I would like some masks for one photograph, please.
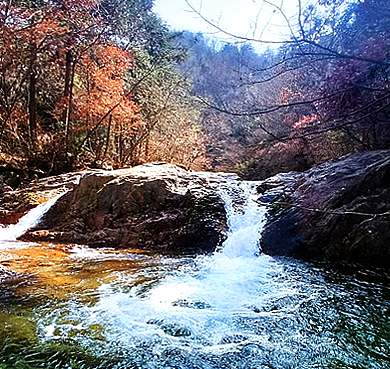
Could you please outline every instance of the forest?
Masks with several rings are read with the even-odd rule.
[[[276,173],[294,170],[301,171],[345,154],[390,147],[389,113],[390,105],[389,75],[390,65],[390,6],[386,0],[319,0],[303,8],[299,1],[299,13],[293,25],[286,17],[286,23],[290,28],[290,37],[282,42],[264,46],[261,51],[253,45],[262,44],[262,40],[236,36],[236,42],[217,44],[209,36],[182,31],[173,31],[155,14],[153,0],[0,0],[0,170],[19,173],[12,187],[25,178],[35,178],[85,168],[119,168],[160,161],[179,164],[188,169],[236,172],[244,178],[261,179]],[[274,5],[275,11],[285,15],[281,7]]]
[[[175,30],[157,14],[159,0],[0,0],[0,369],[390,369],[390,0],[180,0],[184,8],[216,32]],[[229,7],[269,6],[266,18],[257,16],[244,35],[236,34],[207,12],[206,3]],[[268,15],[275,14],[283,22],[284,38],[271,37],[263,32],[273,21]],[[171,10],[173,0],[161,0]],[[294,2],[295,16],[289,13]]]

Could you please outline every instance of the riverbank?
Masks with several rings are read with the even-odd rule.
[[[227,234],[227,222],[222,200],[218,191],[230,181],[238,181],[238,176],[226,174],[189,172],[174,165],[156,163],[118,171],[88,171],[72,173],[35,181],[29,186],[0,194],[1,222],[14,223],[33,206],[59,194],[67,192],[39,223],[24,236],[24,240],[59,242],[85,244],[96,247],[107,247],[143,249],[155,252],[195,254],[214,251],[220,247]],[[390,261],[390,199],[390,151],[375,151],[351,155],[324,164],[302,173],[292,172],[278,175],[258,183],[259,201],[268,208],[268,218],[261,235],[256,235],[261,242],[261,251],[270,255],[292,256],[308,260],[329,260],[337,262],[353,262],[375,266],[388,266]]]
[[[272,177],[261,184],[258,191],[262,193],[261,201],[269,206],[269,217],[262,234],[262,249],[266,254],[293,256],[309,260],[314,259],[341,262],[351,262],[388,268],[390,261],[390,150],[354,154],[328,162],[303,173],[293,172]]]

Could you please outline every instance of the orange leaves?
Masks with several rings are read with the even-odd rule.
[[[92,53],[84,55],[77,71],[79,78],[83,79],[84,83],[79,83],[76,91],[74,115],[79,121],[84,123],[85,128],[92,127],[113,108],[111,115],[115,121],[132,122],[131,125],[140,123],[139,108],[131,99],[131,96],[126,92],[124,80],[126,74],[132,65],[132,59],[130,53],[113,44],[98,45]]]
[[[64,0],[20,1],[4,2],[0,0],[0,80],[4,81],[0,85],[0,114],[0,124],[7,129],[7,142],[12,142],[13,136],[18,137],[15,147],[31,136],[29,128],[38,125],[34,138],[36,142],[41,142],[43,137],[51,137],[56,156],[73,163],[77,160],[98,163],[110,161],[119,165],[134,165],[148,159],[161,159],[184,163],[188,166],[207,162],[204,156],[205,145],[201,132],[195,127],[198,120],[197,103],[190,93],[190,87],[186,79],[172,66],[170,53],[161,52],[161,58],[149,55],[149,46],[161,41],[152,39],[154,26],[161,33],[159,22],[152,21],[151,10],[141,9],[146,5],[141,2],[139,6],[142,11],[138,14],[138,7],[125,9],[127,3],[105,2],[100,8],[98,0]],[[129,42],[129,48],[132,44],[134,39],[134,54],[119,47],[124,42]],[[5,21],[1,18],[5,10],[1,6],[6,3],[11,4]],[[36,144],[33,149],[42,150],[50,145]],[[117,27],[117,22],[130,22],[126,27]],[[116,14],[118,5],[128,13]],[[145,37],[147,45],[141,48]],[[135,55],[140,59],[136,66]],[[135,92],[136,98],[132,95],[132,88]],[[112,14],[112,19],[106,14]]]
[[[25,31],[28,35],[30,39],[30,41],[39,44],[49,37],[54,37],[63,35],[68,32],[68,27],[61,26],[59,22],[53,19],[43,19],[43,20],[34,24],[29,29]]]
[[[99,62],[101,63],[100,69],[105,69],[107,74],[115,78],[116,77],[122,75],[132,67],[133,65],[131,57],[131,53],[126,51],[115,45],[111,44],[104,47],[99,50],[98,53]]]
[[[101,2],[98,0],[63,0],[64,5],[68,7],[75,7],[73,6],[80,7],[84,7],[91,8],[99,4]]]
[[[284,88],[281,93],[280,96],[280,98],[281,104],[285,105],[288,104],[288,103],[292,96],[292,92],[287,88]]]
[[[319,120],[319,116],[316,114],[312,114],[310,115],[305,115],[301,117],[298,121],[293,124],[293,128],[297,129],[306,127],[311,123],[315,122]]]
[[[301,96],[300,95],[299,93],[295,92],[288,88],[283,88],[280,94],[280,100],[282,105],[288,105],[288,104],[293,102],[299,100]]]

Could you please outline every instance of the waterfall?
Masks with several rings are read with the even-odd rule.
[[[198,257],[196,261],[197,266],[194,274],[184,272],[167,279],[166,283],[159,286],[150,293],[151,302],[156,306],[163,304],[167,310],[175,310],[176,301],[185,300],[191,304],[203,303],[219,310],[232,312],[241,310],[244,305],[250,305],[253,300],[253,287],[259,279],[267,278],[268,274],[274,272],[277,268],[267,255],[260,255],[259,249],[260,231],[264,224],[266,211],[265,207],[259,205],[256,201],[257,196],[256,182],[245,182],[233,181],[219,191],[225,205],[228,221],[228,236],[221,249],[211,255]],[[272,289],[265,281],[264,287],[269,293]]]
[[[284,281],[280,282],[271,276],[279,275],[282,271],[282,267],[270,257],[259,253],[260,232],[265,220],[265,208],[257,203],[256,183],[232,181],[223,188],[220,193],[225,203],[229,228],[228,237],[223,246],[212,255],[201,255],[194,259],[184,259],[182,268],[173,267],[161,282],[148,286],[135,282],[136,276],[130,274],[123,279],[99,287],[99,302],[91,309],[88,324],[94,324],[100,321],[110,322],[111,332],[107,334],[112,341],[131,342],[141,336],[145,339],[154,340],[156,336],[165,335],[159,327],[160,323],[188,328],[200,341],[205,340],[212,346],[217,345],[227,336],[241,332],[234,324],[235,315],[253,316],[253,305],[257,309],[270,299],[277,299],[288,294],[292,293]],[[55,330],[55,323],[45,329],[48,335]],[[168,257],[162,262],[172,263]],[[86,314],[84,309],[80,314]]]
[[[228,236],[222,247],[212,254],[193,257],[174,257],[78,247],[74,248],[74,255],[56,268],[43,262],[43,277],[34,276],[34,283],[23,285],[22,293],[32,292],[33,299],[25,299],[30,309],[31,301],[39,304],[34,310],[39,338],[48,342],[77,344],[77,349],[85,348],[95,355],[103,355],[102,360],[111,357],[117,361],[108,367],[149,369],[166,368],[192,369],[197,368],[219,369],[224,368],[250,369],[265,368],[298,368],[358,367],[380,368],[387,367],[390,349],[388,344],[389,312],[388,284],[371,284],[375,274],[367,272],[370,283],[362,278],[364,271],[359,268],[359,279],[334,273],[334,269],[323,268],[288,258],[267,256],[259,252],[262,228],[265,222],[266,208],[258,203],[257,183],[233,181],[220,184],[220,195],[224,200],[229,228]],[[47,303],[44,293],[52,297],[51,305]],[[45,287],[53,275],[53,283]]]
[[[63,193],[36,207],[29,211],[26,215],[19,219],[18,223],[1,228],[0,229],[0,243],[9,242],[15,242],[21,236],[38,223],[43,216],[58,200],[58,199],[64,195]]]
[[[188,276],[184,273],[169,280],[163,285],[152,291],[151,297],[154,302],[161,301],[166,301],[166,306],[171,306],[176,300],[185,299],[191,301],[200,301],[221,310],[234,311],[241,310],[244,305],[249,305],[253,298],[253,287],[259,279],[267,278],[268,274],[273,272],[278,268],[267,255],[260,255],[260,232],[265,222],[266,208],[256,202],[257,196],[257,182],[245,182],[235,181],[229,183],[227,187],[221,189],[220,194],[225,204],[228,221],[228,231],[227,238],[221,249],[212,255],[197,257],[197,272],[193,275]],[[274,289],[265,282],[265,288],[269,294]]]
[[[256,201],[257,195],[257,182],[239,182],[231,184],[228,188],[220,190],[221,196],[225,203],[227,213],[229,233],[223,247],[223,254],[227,257],[231,258],[238,257],[252,257],[259,254],[259,241],[261,229],[265,220],[266,210],[264,206],[260,206]]]

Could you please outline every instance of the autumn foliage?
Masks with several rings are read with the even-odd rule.
[[[300,22],[290,28],[292,35],[280,46],[260,52],[248,44],[214,43],[200,34],[170,32],[153,11],[153,0],[32,0],[0,1],[0,157],[2,162],[15,157],[27,167],[52,174],[81,167],[123,167],[154,161],[164,161],[183,165],[188,168],[233,171],[249,178],[263,178],[281,171],[304,170],[323,162],[352,152],[390,148],[389,118],[390,110],[389,74],[390,64],[390,30],[388,26],[390,11],[386,0],[336,1],[317,0],[302,8],[298,18]]]
[[[19,158],[31,167],[53,173],[87,165],[116,167],[139,164],[146,161],[163,160],[190,166],[197,160],[201,168],[207,161],[204,157],[204,144],[198,141],[196,114],[182,126],[180,132],[172,131],[170,124],[163,125],[157,106],[143,98],[146,89],[158,88],[161,79],[167,81],[172,73],[183,79],[175,68],[174,48],[168,41],[172,37],[151,10],[151,6],[144,8],[136,2],[127,1],[121,3],[125,8],[126,19],[114,19],[107,15],[119,6],[115,0],[34,0],[30,1],[0,1],[0,150],[3,155]],[[184,95],[174,97],[173,103],[177,109],[197,110],[188,88]],[[154,26],[158,39],[148,39],[145,34],[152,31]],[[132,31],[118,28],[118,24],[126,24]],[[184,149],[183,136],[188,141]],[[173,104],[169,100],[166,110]]]
[[[221,49],[203,36],[190,34],[184,35],[186,44],[191,48],[193,54],[186,67],[192,73],[196,92],[203,96],[207,108],[202,117],[205,131],[208,137],[208,153],[216,170],[234,171],[249,178],[264,178],[275,173],[296,170],[302,171],[331,159],[353,152],[390,148],[390,87],[389,83],[390,61],[390,30],[388,21],[390,16],[389,2],[385,0],[334,1],[318,0],[307,3],[290,1],[289,5],[296,4],[300,11],[290,19],[287,3],[271,1],[274,11],[284,18],[290,35],[283,44],[266,50],[261,39],[253,39],[252,45],[263,45],[263,52],[256,50],[249,44],[242,44],[244,40],[251,39],[251,32],[243,38],[237,37],[237,44],[225,44]],[[224,28],[216,26],[217,31]]]

